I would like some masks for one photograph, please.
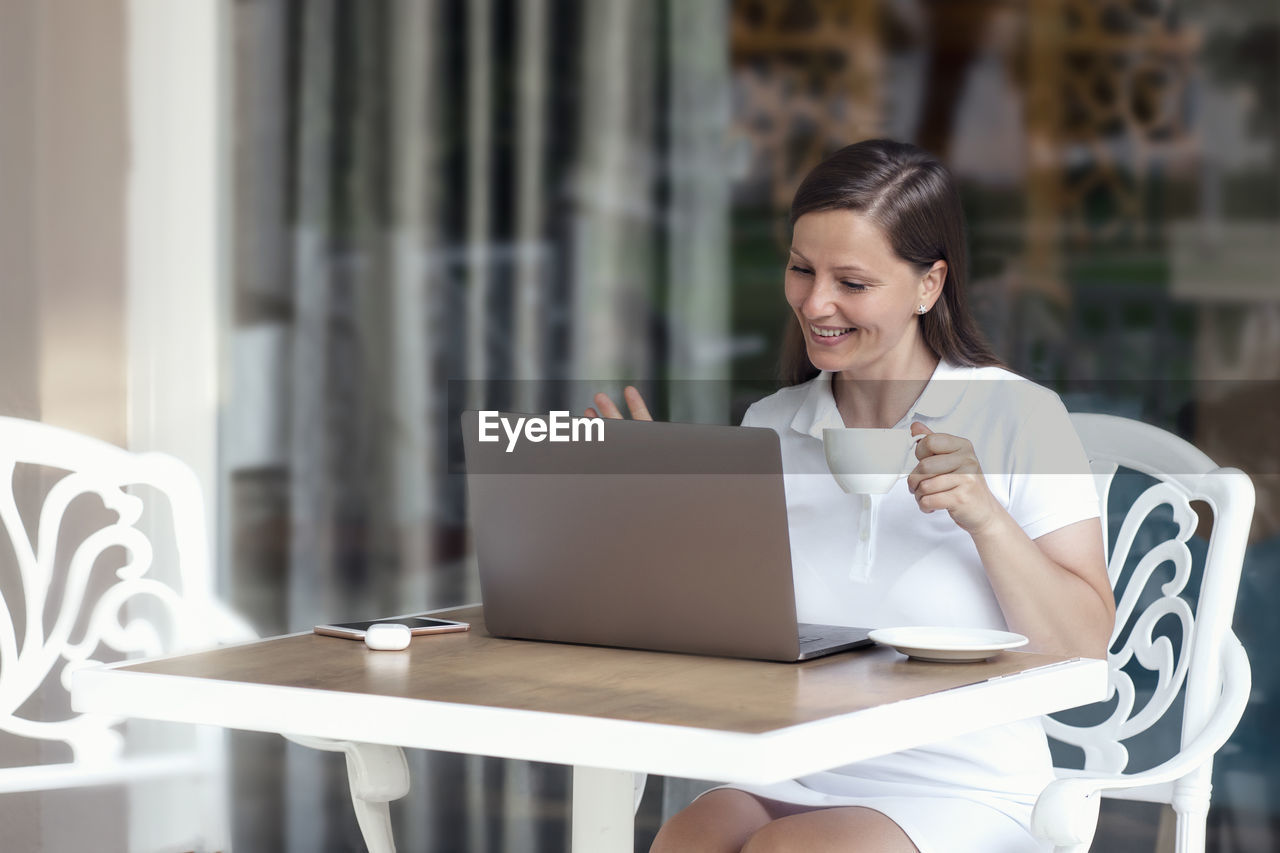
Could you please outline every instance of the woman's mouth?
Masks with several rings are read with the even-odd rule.
[[[809,324],[809,330],[811,334],[811,339],[822,345],[833,345],[844,340],[855,331],[857,327],[832,327]]]

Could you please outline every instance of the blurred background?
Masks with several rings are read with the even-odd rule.
[[[958,176],[969,220],[973,305],[997,352],[1017,371],[1060,392],[1071,409],[1137,417],[1184,435],[1217,461],[1251,473],[1259,495],[1235,624],[1254,665],[1254,697],[1237,732],[1216,762],[1209,850],[1263,852],[1280,848],[1280,742],[1275,738],[1280,544],[1280,5],[1270,0],[411,0],[0,0],[0,413],[54,422],[130,447],[173,451],[198,469],[210,502],[221,595],[264,635],[478,600],[455,426],[463,407],[583,408],[594,390],[640,381],[663,418],[736,423],[748,404],[771,391],[786,308],[781,289],[790,195],[809,167],[844,144],[878,135],[912,141],[938,154]],[[421,752],[409,756],[415,789],[392,807],[401,850],[525,853],[565,849],[568,771],[559,767]],[[339,851],[361,849],[340,757],[241,732],[230,737],[235,850]],[[112,793],[28,795],[0,807],[0,823],[39,850],[81,849],[73,828],[50,829],[60,809],[103,817]],[[1157,806],[1105,806],[1096,850],[1142,850],[1163,824]],[[636,827],[641,850],[688,784],[651,779]]]

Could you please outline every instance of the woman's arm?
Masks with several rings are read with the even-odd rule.
[[[916,453],[922,459],[907,481],[923,512],[947,510],[956,523],[971,535],[1010,629],[1028,636],[1032,650],[1105,658],[1114,623],[1115,606],[1105,564],[1100,520],[1092,519],[1076,522],[1032,540],[991,493],[970,442],[957,436],[935,433],[920,442]],[[922,424],[913,424],[913,433],[930,432]]]
[[[1106,573],[1100,522],[1097,518],[1080,521],[1031,540],[1003,507],[1000,514],[985,527],[971,534],[1010,629],[1028,636],[1033,650],[1105,659],[1113,628],[1115,615],[1114,596]]]

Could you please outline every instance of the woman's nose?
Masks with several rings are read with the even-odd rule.
[[[802,303],[802,309],[805,315],[810,318],[817,318],[832,314],[836,289],[831,285],[835,284],[822,278],[816,278]]]

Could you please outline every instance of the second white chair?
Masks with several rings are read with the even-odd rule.
[[[1176,848],[1179,853],[1203,853],[1213,756],[1233,732],[1249,699],[1251,678],[1248,659],[1231,626],[1254,503],[1253,482],[1239,469],[1219,467],[1197,448],[1170,433],[1141,422],[1100,414],[1073,414],[1072,420],[1090,458],[1105,520],[1120,469],[1146,476],[1148,484],[1126,510],[1107,555],[1110,580],[1118,592],[1116,627],[1109,657],[1112,708],[1102,721],[1073,726],[1053,718],[1045,721],[1050,736],[1083,750],[1084,768],[1062,771],[1038,798],[1033,816],[1033,830],[1061,853],[1087,852],[1096,830],[1101,796],[1170,804],[1176,814]],[[1125,743],[1175,712],[1181,704],[1181,729],[1176,752],[1155,767],[1128,773],[1129,751]],[[1202,501],[1214,514],[1198,589],[1193,586],[1193,555],[1189,543],[1199,524],[1193,501]],[[1139,548],[1144,524],[1168,511],[1174,530]],[[1147,696],[1134,679],[1143,673],[1156,683]],[[1168,581],[1156,583],[1156,572],[1167,565]]]

